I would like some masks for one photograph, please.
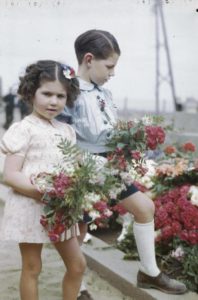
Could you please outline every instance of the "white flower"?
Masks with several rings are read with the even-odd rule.
[[[144,125],[151,125],[153,123],[152,120],[153,122],[152,117],[148,116],[143,116],[145,117],[141,117],[143,118],[141,119]]]
[[[147,174],[147,176],[155,176],[156,172],[156,168],[157,164],[156,162],[150,159],[147,159],[146,162],[146,168],[148,169]]]
[[[173,257],[179,260],[180,259],[184,256],[184,251],[182,247],[180,245],[179,248],[178,246],[176,250],[171,252],[171,257]]]
[[[128,172],[120,172],[120,174],[121,178],[126,185],[131,185],[133,183],[134,179]]]
[[[128,232],[128,227],[123,227],[121,232],[117,239],[117,242],[120,242],[125,239],[125,237]]]
[[[189,190],[189,193],[191,198],[190,200],[193,205],[198,206],[198,187],[196,186],[191,186]]]
[[[113,212],[110,210],[109,209],[105,209],[103,213],[106,217],[108,217],[112,216]]]
[[[87,193],[84,198],[85,202],[94,203],[98,202],[100,199],[100,195],[99,195],[95,193]]]
[[[115,190],[111,190],[109,193],[110,200],[111,199],[116,199],[117,197],[117,192]]]
[[[145,175],[145,177],[144,175],[141,179],[141,183],[148,189],[152,188],[154,184],[151,179],[150,177]]]
[[[102,169],[107,162],[108,161],[107,158],[101,156],[95,155],[92,156],[92,157],[96,164],[96,169],[98,170]]]
[[[83,206],[82,204],[82,209],[86,211],[89,211],[93,209],[93,203],[95,203],[99,201],[100,199],[100,195],[93,193],[87,193],[84,197]]]
[[[92,220],[96,220],[95,219],[100,217],[101,216],[99,212],[94,210],[95,211],[90,211],[89,214],[90,218],[92,218]]]
[[[82,210],[89,211],[93,208],[92,204],[87,202],[84,202],[82,205]]]
[[[124,190],[126,190],[126,187],[123,183],[121,186],[116,188],[116,187],[109,191],[109,198],[112,199],[117,199],[118,194],[119,194]]]
[[[89,225],[89,228],[92,232],[92,230],[96,230],[97,229],[97,225],[94,223],[93,223]]]
[[[96,184],[103,185],[105,182],[106,177],[102,174],[100,173],[93,175],[91,179],[88,181],[92,184]]]
[[[161,229],[159,229],[154,232],[155,238],[156,239],[160,234],[161,236]]]

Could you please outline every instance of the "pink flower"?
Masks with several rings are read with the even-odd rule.
[[[57,234],[53,232],[49,231],[48,234],[49,237],[51,242],[56,242],[60,241],[60,236]]]
[[[48,221],[45,217],[45,216],[42,215],[40,220],[40,224],[44,227],[47,227],[48,225]]]

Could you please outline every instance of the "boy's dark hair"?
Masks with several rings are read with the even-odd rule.
[[[62,84],[65,89],[67,93],[67,106],[72,107],[76,99],[78,94],[80,93],[78,81],[76,77],[69,79],[65,77],[64,72],[65,68],[68,68],[73,71],[73,69],[68,66],[55,61],[49,60],[41,60],[30,65],[26,68],[24,76],[20,77],[20,81],[18,89],[18,93],[25,102],[29,102],[30,105],[35,94],[37,89],[46,81],[53,81],[58,80]]]
[[[89,30],[83,33],[79,36],[77,38],[74,45],[77,59],[79,64],[81,64],[83,60],[85,54],[89,52],[93,54],[94,55],[96,59],[107,59],[110,55],[114,53],[115,51],[119,56],[121,52],[117,41],[115,37],[110,33],[106,31],[94,29],[93,30]]]

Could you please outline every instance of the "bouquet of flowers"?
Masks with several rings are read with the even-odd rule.
[[[145,174],[147,170],[145,166],[145,162],[146,154],[148,150],[156,150],[160,145],[164,143],[165,137],[165,131],[163,127],[159,125],[163,120],[163,118],[158,116],[148,117],[146,116],[141,119],[130,121],[120,121],[115,125],[113,133],[107,145],[110,147],[110,153],[108,159],[111,163],[115,167],[122,170],[128,170],[132,168],[135,172],[141,176]]]
[[[44,211],[40,221],[48,233],[50,240],[55,242],[61,240],[61,235],[65,230],[84,218],[84,221],[89,222],[96,221],[95,226],[97,223],[97,219],[110,217],[111,213],[108,208],[107,201],[112,195],[116,198],[121,191],[125,189],[125,185],[118,177],[114,176],[116,172],[102,161],[103,158],[84,153],[79,150],[76,145],[72,145],[63,139],[59,147],[63,154],[64,158],[64,162],[62,166],[56,166],[52,174],[45,173],[41,173],[36,176],[32,176],[32,182],[43,195],[42,201],[44,205]]]

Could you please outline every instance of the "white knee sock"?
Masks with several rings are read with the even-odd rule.
[[[133,229],[134,235],[136,242],[137,247],[140,260],[140,270],[148,275],[153,277],[157,276],[160,272],[160,271],[157,265],[155,255],[155,245],[154,238],[155,240],[154,233],[154,221],[151,222],[142,224],[134,222],[133,225]]]

